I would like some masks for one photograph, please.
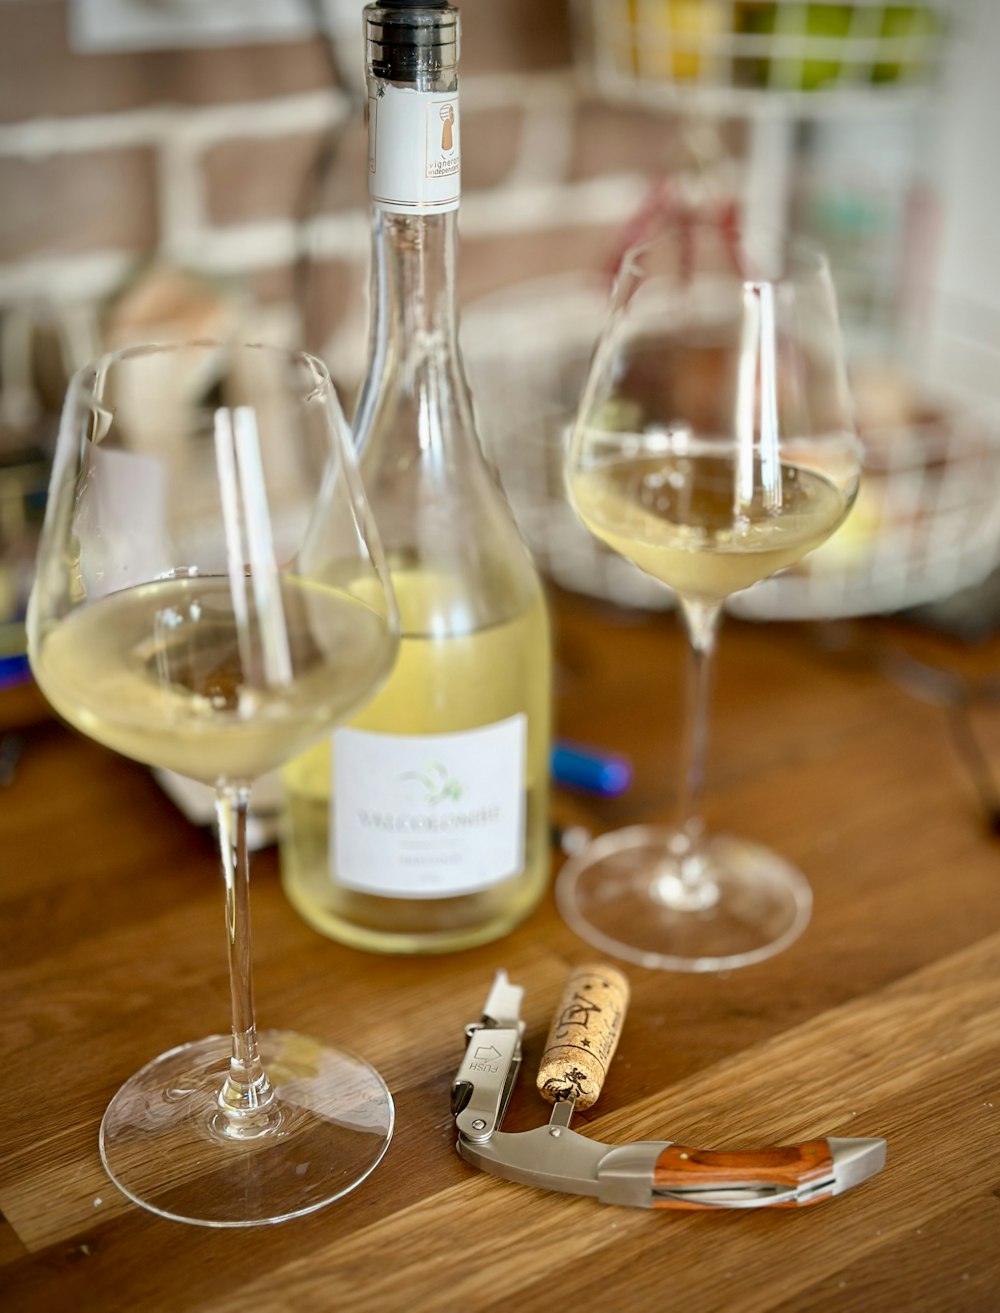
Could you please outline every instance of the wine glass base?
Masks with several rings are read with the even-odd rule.
[[[701,848],[703,868],[697,887],[683,894],[676,852],[684,846],[677,831],[664,827],[638,826],[601,836],[563,865],[556,883],[556,898],[561,915],[575,933],[607,954],[648,968],[694,972],[723,971],[759,962],[783,950],[801,934],[811,915],[812,891],[801,873],[778,854],[747,841],[722,834],[705,839]]]
[[[237,1227],[275,1223],[319,1209],[346,1194],[364,1180],[381,1160],[391,1138],[394,1115],[392,1097],[378,1073],[359,1057],[290,1031],[259,1031],[258,1049],[275,1093],[266,1131],[251,1139],[221,1134],[217,1096],[228,1073],[233,1041],[229,1036],[214,1036],[170,1050],[146,1065],[121,1087],[106,1110],[100,1129],[100,1154],[110,1178],[128,1198],[163,1217],[213,1227]]]

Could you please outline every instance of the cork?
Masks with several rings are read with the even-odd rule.
[[[574,1099],[577,1110],[589,1108],[598,1098],[620,1035],[628,1003],[629,989],[627,978],[616,968],[603,964],[588,964],[575,969],[567,983],[549,1031],[537,1078],[538,1091],[551,1103]]]

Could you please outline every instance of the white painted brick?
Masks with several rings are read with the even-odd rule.
[[[46,302],[85,302],[101,299],[118,286],[134,263],[134,252],[98,251],[71,257],[40,257],[0,266],[0,303],[17,305],[37,299]]]
[[[317,259],[364,257],[369,241],[367,213],[358,211],[317,217],[303,232],[293,222],[280,220],[233,226],[215,230],[179,224],[173,235],[172,257],[186,265],[207,273],[234,273],[264,270],[287,265],[305,248]],[[464,236],[485,237],[571,227],[599,226],[628,220],[645,197],[649,180],[638,175],[617,175],[565,185],[531,184],[464,196],[460,222]],[[0,302],[9,303],[57,292],[60,299],[68,301],[105,296],[118,285],[135,256],[117,252],[99,252],[60,259],[35,259],[0,267]]]
[[[290,265],[305,249],[316,259],[365,257],[368,245],[368,219],[364,211],[319,215],[303,229],[290,220],[260,221],[213,229],[207,222],[201,163],[204,150],[232,138],[272,138],[331,127],[351,111],[351,101],[342,91],[322,90],[264,101],[199,107],[157,106],[119,113],[0,124],[0,157],[39,161],[53,155],[143,145],[158,147],[161,251],[169,258],[205,272],[240,274]],[[565,184],[573,137],[573,113],[578,93],[571,71],[484,75],[463,80],[463,106],[478,111],[518,106],[524,125],[517,160],[503,188],[464,194],[461,231],[470,237],[612,223],[630,216],[645,195],[646,180],[630,174]],[[134,253],[99,249],[80,256],[38,257],[0,266],[0,303],[15,303],[36,297],[68,303],[102,298],[115,289],[134,261]]]
[[[349,111],[350,101],[342,93],[324,90],[267,101],[220,105],[193,109],[169,106],[151,107],[111,114],[82,116],[75,118],[50,118],[0,125],[0,155],[29,159],[42,158],[55,154],[136,145],[159,145],[173,137],[181,137],[198,149],[232,137],[269,137],[326,127],[340,121]]]
[[[183,135],[187,140],[202,147],[233,137],[274,137],[326,127],[341,121],[350,111],[351,99],[340,91],[329,89],[269,100],[197,107],[153,106],[121,113],[38,119],[0,125],[0,155],[31,159],[58,153],[161,143],[172,135]],[[527,102],[538,109],[568,105],[576,98],[572,76],[568,73],[485,76],[462,82],[462,105],[475,110],[502,108]]]

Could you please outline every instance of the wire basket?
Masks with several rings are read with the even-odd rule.
[[[862,362],[853,370],[867,466],[857,505],[837,535],[798,566],[731,598],[730,611],[753,619],[817,619],[890,612],[936,601],[981,581],[1000,563],[1000,401],[995,390],[1000,371],[1000,330],[968,340],[952,334],[935,345],[917,374],[885,361]],[[566,498],[562,469],[566,443],[592,349],[607,306],[608,284],[599,274],[568,273],[507,288],[464,309],[463,344],[483,439],[524,537],[544,575],[569,590],[636,608],[667,609],[675,604],[672,592],[602,545],[581,526]]]
[[[958,12],[969,0],[920,0],[906,4],[869,0],[641,0],[575,0],[574,17],[581,70],[603,96],[612,100],[639,99],[671,107],[681,101],[711,113],[747,113],[775,103],[775,92],[789,109],[804,113],[869,106],[873,93],[913,92],[935,81]]]

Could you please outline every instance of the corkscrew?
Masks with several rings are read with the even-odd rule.
[[[887,1159],[884,1139],[830,1137],[763,1149],[713,1151],[687,1147],[668,1140],[644,1141],[613,1147],[570,1130],[572,1114],[595,1104],[621,1033],[628,1001],[628,981],[618,970],[603,964],[579,967],[571,974],[550,1029],[536,1083],[541,1095],[554,1105],[548,1123],[527,1132],[504,1132],[500,1128],[521,1064],[524,1023],[519,1015],[523,989],[512,984],[503,970],[497,973],[480,1020],[466,1027],[467,1050],[452,1086],[452,1108],[458,1130],[457,1151],[468,1163],[502,1178],[550,1190],[592,1196],[605,1203],[652,1208],[697,1209],[811,1205],[852,1188],[879,1172]]]

